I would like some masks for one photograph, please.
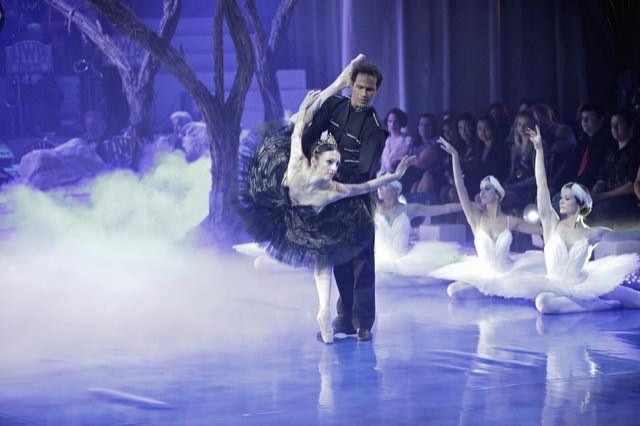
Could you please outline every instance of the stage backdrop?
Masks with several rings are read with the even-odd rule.
[[[382,0],[324,0],[299,2],[290,30],[289,45],[279,58],[283,67],[306,67],[309,87],[321,87],[330,82],[349,59],[360,51],[382,66],[385,80],[376,105],[382,116],[390,107],[399,106],[407,110],[414,120],[420,112],[429,111],[438,114],[447,109],[485,114],[489,103],[502,100],[513,113],[523,99],[534,99],[550,104],[565,122],[573,122],[577,105],[588,98],[616,104],[619,80],[625,69],[638,68],[638,55],[640,19],[640,8],[632,2],[616,21],[607,18],[606,2],[595,0],[418,0],[393,1]]]

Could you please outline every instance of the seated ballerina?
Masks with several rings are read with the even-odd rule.
[[[360,184],[344,184],[332,180],[340,164],[340,154],[333,136],[317,141],[312,148],[309,160],[303,153],[301,140],[303,131],[322,101],[349,85],[350,69],[360,56],[343,72],[336,82],[322,92],[312,90],[301,103],[291,137],[277,134],[264,140],[246,160],[240,180],[240,213],[244,220],[248,231],[256,241],[262,244],[268,254],[279,261],[295,266],[313,266],[319,301],[317,320],[320,327],[322,340],[327,343],[334,341],[330,315],[330,298],[332,266],[350,259],[362,250],[370,241],[362,236],[367,234],[372,218],[363,199],[355,196],[371,192],[383,185],[400,179],[414,158],[405,156],[393,173]]]
[[[591,212],[592,200],[587,189],[580,184],[571,182],[564,185],[561,190],[560,209],[562,220],[552,208],[543,157],[544,153],[539,127],[534,130],[529,129],[528,133],[536,152],[534,169],[537,187],[537,206],[543,228],[545,241],[544,254],[547,273],[543,279],[539,278],[530,283],[532,287],[538,286],[541,290],[535,300],[536,309],[545,314],[555,314],[624,308],[640,308],[640,292],[620,284],[625,276],[635,271],[639,267],[640,262],[637,254],[625,254],[608,256],[589,262],[594,247],[600,240],[635,239],[639,236],[637,231],[614,232],[609,229],[601,227],[588,227],[583,220]]]
[[[379,202],[376,209],[375,218],[376,231],[375,235],[375,253],[376,271],[406,276],[426,276],[430,271],[458,260],[460,256],[459,245],[455,243],[449,243],[437,241],[419,241],[412,244],[411,237],[412,230],[410,221],[414,218],[423,216],[427,217],[458,212],[462,209],[459,203],[453,203],[442,205],[427,205],[416,203],[401,203],[399,197],[402,191],[402,185],[398,180],[382,186],[377,191]]]
[[[478,256],[467,256],[463,261],[445,266],[434,271],[430,275],[437,278],[455,281],[447,287],[448,296],[455,298],[472,298],[484,295],[517,298],[534,298],[536,293],[530,294],[518,284],[520,276],[532,271],[543,271],[544,265],[540,255],[533,253],[526,253],[519,256],[514,260],[509,256],[513,230],[530,234],[539,234],[543,232],[540,226],[528,223],[521,218],[504,214],[500,206],[501,201],[506,191],[495,177],[488,176],[481,180],[479,199],[482,206],[481,212],[474,206],[465,187],[458,152],[451,144],[440,137],[438,141],[444,151],[451,155],[455,188],[463,211],[474,236],[474,245]]]

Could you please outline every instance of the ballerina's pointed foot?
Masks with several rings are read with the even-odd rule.
[[[325,344],[333,343],[334,337],[333,328],[331,322],[330,313],[328,309],[321,309],[318,313],[317,317],[317,321],[320,328],[320,332],[322,339]]]

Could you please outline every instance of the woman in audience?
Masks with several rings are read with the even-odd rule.
[[[442,151],[436,142],[437,137],[436,120],[434,115],[429,113],[422,113],[418,120],[417,133],[412,142],[411,149],[411,154],[417,158],[414,163],[407,171],[401,182],[406,191],[405,197],[409,200],[419,202],[439,203],[439,191],[444,182],[443,167],[442,159],[443,159]]]
[[[527,130],[535,127],[536,123],[534,115],[530,112],[526,110],[518,113],[515,117],[511,133],[506,144],[511,146],[510,163],[510,174],[505,183],[505,187],[508,200],[506,206],[521,208],[527,204],[535,202],[535,184],[534,169],[535,151],[527,133]]]
[[[408,123],[408,117],[405,112],[398,108],[393,108],[386,115],[385,120],[390,135],[387,137],[381,159],[381,172],[392,172],[403,158],[411,153],[412,147],[412,138],[401,130],[406,127]]]
[[[453,147],[457,151],[464,178],[465,185],[469,188],[477,188],[479,183],[476,178],[474,170],[474,166],[477,156],[477,142],[476,135],[477,119],[472,114],[464,113],[457,118],[456,127],[457,127],[458,145]],[[443,202],[458,202],[458,195],[453,183],[450,183],[441,191]]]
[[[480,181],[484,175],[494,175],[498,180],[502,181],[508,177],[509,169],[509,154],[504,141],[496,138],[496,131],[492,120],[489,116],[478,119],[476,129],[478,143],[477,147],[476,164],[474,165],[475,173]]]

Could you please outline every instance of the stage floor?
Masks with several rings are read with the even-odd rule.
[[[332,346],[316,341],[315,288],[310,272],[256,272],[249,257],[196,251],[159,264],[128,254],[105,263],[83,260],[82,268],[72,262],[73,255],[51,261],[35,249],[30,266],[4,252],[0,307],[0,425],[425,425],[624,425],[638,424],[637,406],[640,401],[640,311],[618,311],[541,317],[529,303],[489,299],[453,303],[446,295],[444,282],[379,276],[377,290],[378,315],[372,342],[358,342],[354,337],[339,338]]]

